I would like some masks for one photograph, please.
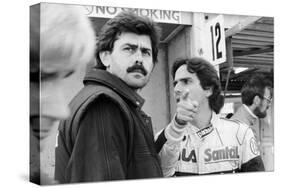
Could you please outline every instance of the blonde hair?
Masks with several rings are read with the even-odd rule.
[[[78,65],[85,64],[91,61],[94,54],[95,42],[95,36],[94,31],[89,20],[83,12],[81,7],[70,5],[44,3],[40,3],[40,28],[39,32],[32,32],[32,28],[31,29],[31,34],[39,35],[36,39],[40,38],[40,71],[51,72],[74,67]],[[31,35],[31,50],[37,51],[38,44],[34,43]],[[39,19],[31,15],[31,27],[32,27],[32,19]]]

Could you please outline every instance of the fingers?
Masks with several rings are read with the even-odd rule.
[[[194,115],[195,113],[191,111],[187,111],[186,109],[179,107],[177,109],[177,113],[176,117],[178,121],[176,121],[181,123],[179,124],[186,124],[188,122],[192,121],[194,117]]]
[[[188,99],[189,94],[189,90],[187,89],[185,90],[181,93],[180,100],[183,100],[184,101]]]
[[[181,108],[187,111],[193,111],[191,112],[196,113],[198,110],[198,103],[197,101],[193,101],[189,100],[190,101],[179,101],[177,104],[177,108]]]
[[[185,122],[185,124],[188,122],[192,121],[194,118],[194,117],[198,110],[198,103],[197,101],[193,101],[188,97],[189,93],[188,90],[181,95],[180,100],[177,104],[177,107],[176,112],[177,110],[176,118],[182,125],[182,122]]]

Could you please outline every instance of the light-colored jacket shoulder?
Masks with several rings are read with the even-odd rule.
[[[243,143],[247,134],[247,133],[250,129],[248,125],[238,120],[224,118],[220,118],[221,123],[219,129],[224,132],[228,132],[229,134],[229,136],[235,136],[240,145]]]

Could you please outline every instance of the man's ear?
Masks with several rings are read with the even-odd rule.
[[[253,100],[253,104],[256,106],[260,105],[261,99],[258,95],[256,95]]]
[[[207,89],[206,88],[205,93],[206,97],[209,98],[213,93],[213,87],[211,87]]]
[[[110,65],[110,61],[111,63],[110,58],[110,52],[108,51],[103,51],[99,53],[99,58],[100,56],[101,61],[105,67],[109,67]]]

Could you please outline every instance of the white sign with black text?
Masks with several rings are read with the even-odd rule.
[[[215,18],[207,22],[206,27],[206,36],[207,44],[210,44],[208,52],[209,60],[213,65],[217,65],[226,61],[226,52],[225,35],[223,19],[223,17],[224,16],[220,15]]]
[[[148,17],[152,19],[157,22],[165,23],[169,23],[180,24],[181,22],[181,12],[179,11],[165,10],[149,9],[131,8],[112,7],[102,6],[84,6],[82,7],[84,10],[86,15],[90,17],[91,17],[112,18],[122,11],[131,11],[140,16],[143,16]]]

